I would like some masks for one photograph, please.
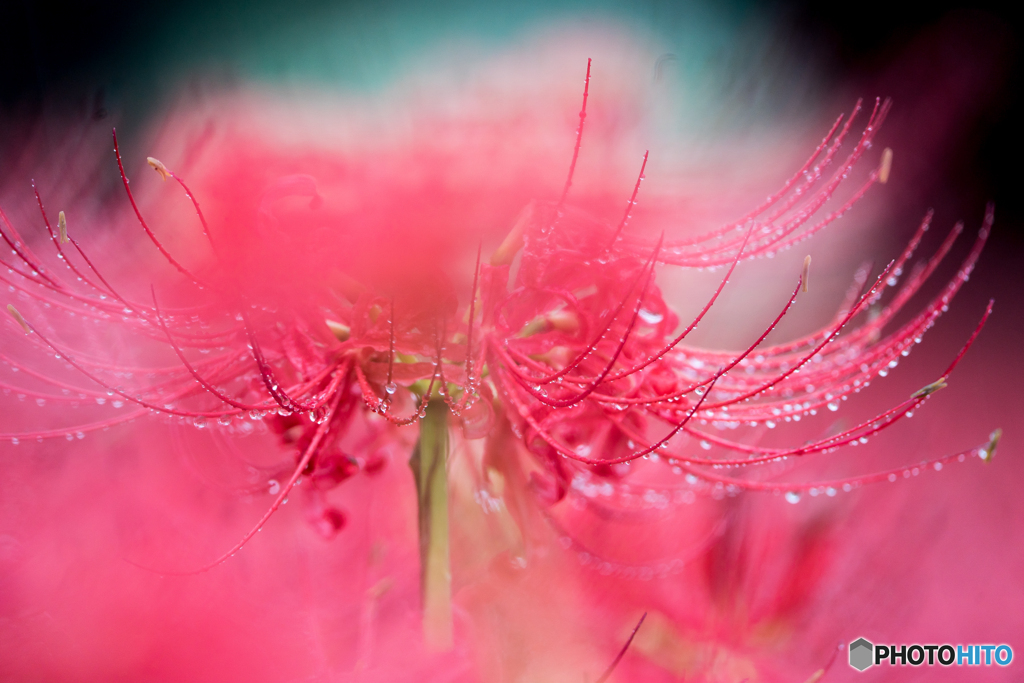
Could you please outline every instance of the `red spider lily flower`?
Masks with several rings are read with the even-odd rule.
[[[763,332],[737,353],[708,350],[686,344],[742,262],[790,248],[836,221],[890,172],[890,150],[852,191],[844,182],[866,157],[890,106],[883,100],[839,118],[797,172],[758,207],[719,229],[688,239],[649,238],[630,229],[648,158],[645,153],[636,184],[622,193],[623,212],[617,222],[573,199],[572,180],[585,138],[589,66],[575,146],[561,194],[529,203],[493,254],[482,250],[498,230],[481,231],[443,181],[453,162],[428,150],[356,161],[308,149],[290,151],[228,138],[208,167],[210,201],[193,193],[184,178],[155,158],[148,162],[163,180],[177,184],[195,211],[195,229],[207,242],[207,258],[186,258],[161,242],[132,191],[115,138],[116,164],[134,219],[184,284],[166,289],[113,286],[63,211],[56,218],[36,191],[39,214],[59,264],[37,256],[42,246],[0,213],[0,234],[11,250],[2,279],[21,300],[8,310],[29,347],[58,359],[52,370],[5,349],[1,359],[26,377],[27,386],[5,384],[8,391],[47,403],[95,402],[118,412],[78,424],[5,432],[4,440],[71,439],[158,413],[192,423],[244,430],[263,423],[295,455],[288,469],[268,477],[272,503],[242,538],[199,571],[217,566],[243,547],[299,487],[313,500],[311,522],[327,538],[345,529],[346,512],[325,502],[325,492],[357,477],[373,477],[404,449],[411,456],[419,502],[423,600],[427,639],[443,650],[451,641],[447,460],[450,421],[459,421],[462,440],[487,439],[479,470],[512,488],[505,495],[510,526],[525,538],[535,515],[607,575],[664,575],[683,570],[688,561],[651,566],[608,561],[578,536],[563,502],[567,497],[611,515],[751,491],[779,495],[792,502],[931,470],[971,457],[991,459],[1000,434],[969,451],[940,454],[891,470],[805,480],[785,478],[792,460],[858,446],[918,410],[947,380],[984,325],[992,304],[942,372],[906,399],[854,425],[799,443],[778,442],[772,430],[831,411],[897,366],[935,323],[971,274],[994,220],[989,208],[972,249],[943,291],[906,321],[898,316],[947,255],[963,227],[958,224],[936,254],[915,268],[909,263],[933,217],[927,214],[907,248],[876,275],[862,269],[830,325],[784,344],[765,341],[808,286],[810,263],[794,278],[792,295],[764,318]],[[722,281],[694,320],[681,324],[658,290],[656,271],[665,266],[721,270]],[[791,583],[779,589],[768,613],[785,614],[804,599],[803,581],[813,582],[816,551],[811,540]],[[698,525],[712,561],[729,551],[720,523]],[[638,646],[656,660],[665,654],[640,633]],[[684,674],[725,664],[679,663]],[[647,630],[671,631],[655,617]]]

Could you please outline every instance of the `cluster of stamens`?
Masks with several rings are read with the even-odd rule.
[[[879,166],[846,198],[835,202],[836,191],[869,149],[890,105],[877,100],[846,157],[840,155],[861,107],[838,119],[804,165],[756,209],[728,225],[694,238],[652,241],[627,230],[646,166],[647,154],[620,223],[613,226],[590,217],[568,201],[586,113],[589,67],[574,154],[564,191],[557,201],[531,203],[489,261],[477,254],[472,288],[456,311],[403,309],[400,301],[366,289],[326,298],[313,316],[266,305],[201,279],[172,255],[148,226],[130,188],[118,151],[117,164],[129,202],[144,232],[171,266],[210,302],[180,309],[162,305],[155,288],[147,301],[127,297],[112,286],[73,235],[63,210],[54,231],[38,191],[34,196],[59,265],[54,269],[37,256],[2,211],[0,234],[12,252],[0,277],[20,303],[7,309],[33,345],[89,380],[86,387],[57,372],[47,373],[4,351],[0,360],[38,389],[2,379],[3,393],[44,403],[82,404],[94,401],[115,414],[57,429],[11,432],[0,436],[6,442],[82,437],[158,412],[196,425],[265,424],[296,450],[294,466],[278,486],[268,512],[225,558],[253,536],[305,475],[330,485],[380,465],[364,454],[343,454],[338,443],[354,421],[362,420],[378,433],[420,423],[431,401],[444,401],[470,438],[486,436],[497,419],[507,420],[544,475],[536,479],[535,493],[550,504],[570,495],[642,508],[691,503],[698,495],[720,497],[744,491],[768,491],[795,502],[804,494],[831,496],[872,482],[897,480],[971,456],[991,459],[999,433],[979,447],[876,473],[826,481],[779,481],[775,462],[857,446],[915,412],[948,379],[991,313],[991,302],[974,331],[940,377],[898,404],[857,424],[792,447],[763,445],[765,431],[832,412],[878,377],[884,377],[912,351],[968,279],[993,224],[990,207],[976,241],[952,280],[911,319],[888,331],[893,320],[935,271],[963,229],[958,224],[933,257],[911,268],[910,260],[933,220],[929,212],[901,255],[873,277],[863,268],[829,326],[781,345],[764,342],[808,286],[809,259],[791,294],[748,347],[734,353],[698,349],[684,343],[718,299],[741,260],[772,256],[810,237],[848,211],[874,183],[887,181],[893,155],[886,149]],[[95,326],[173,352],[172,364],[132,367],[73,350],[53,320],[69,318],[86,330]],[[655,271],[662,265],[724,270],[724,276],[697,316],[681,329],[655,285]],[[626,479],[630,463],[643,458],[676,475],[657,487]],[[203,232],[212,244],[215,235],[187,184],[158,160],[148,160],[161,177],[178,183],[195,208]]]

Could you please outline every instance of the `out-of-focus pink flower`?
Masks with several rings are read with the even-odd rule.
[[[891,151],[867,157],[890,104],[880,100],[837,120],[801,168],[761,205],[719,229],[686,238],[659,236],[631,223],[633,208],[646,202],[649,226],[672,221],[676,207],[643,193],[645,154],[635,186],[572,190],[576,162],[585,163],[587,89],[572,150],[566,147],[560,188],[529,170],[556,163],[546,148],[505,149],[515,124],[430,130],[438,138],[351,154],[242,133],[223,133],[200,152],[197,187],[155,158],[148,163],[192,203],[189,228],[178,198],[135,199],[119,151],[116,161],[133,217],[177,279],[134,272],[135,283],[108,277],[69,206],[57,219],[41,194],[34,195],[49,244],[3,215],[1,233],[11,252],[2,278],[15,297],[4,360],[19,376],[3,378],[5,393],[53,410],[2,435],[9,443],[76,440],[160,413],[216,432],[245,470],[245,494],[270,493],[263,515],[209,563],[177,563],[160,551],[132,561],[171,574],[215,567],[244,547],[290,497],[301,493],[304,518],[325,538],[359,533],[359,587],[334,592],[356,624],[325,667],[369,671],[384,681],[427,674],[388,663],[406,642],[415,644],[415,570],[408,525],[412,492],[394,466],[409,456],[430,402],[442,402],[461,424],[451,468],[458,647],[453,655],[422,654],[418,666],[458,676],[513,680],[542,669],[554,677],[586,655],[604,663],[615,651],[567,647],[561,662],[531,643],[531,623],[544,618],[545,599],[564,607],[583,603],[633,624],[636,596],[581,597],[593,583],[578,580],[575,558],[603,579],[678,580],[685,594],[654,610],[633,648],[658,675],[721,681],[772,680],[778,663],[757,654],[781,641],[814,596],[835,552],[830,525],[757,524],[738,494],[761,491],[795,503],[806,497],[833,497],[870,483],[909,478],[970,457],[991,458],[999,432],[975,449],[909,457],[899,468],[835,473],[820,464],[810,475],[790,467],[797,458],[855,447],[909,416],[942,387],[986,321],[991,304],[956,355],[918,391],[864,419],[813,432],[796,423],[833,411],[907,357],[971,274],[993,222],[990,208],[971,250],[947,286],[913,315],[899,315],[949,252],[962,227],[957,226],[936,253],[915,267],[910,260],[933,218],[927,214],[907,248],[877,273],[862,268],[830,325],[782,344],[765,341],[809,285],[809,261],[793,278],[792,294],[763,316],[762,333],[736,353],[685,344],[744,261],[790,248],[837,220],[890,171]],[[717,270],[723,277],[697,317],[682,324],[663,299],[654,274],[664,266]],[[166,206],[179,231],[191,230],[206,243],[179,251],[165,243],[154,226]],[[641,534],[610,533],[593,519],[652,521]],[[267,428],[288,458],[266,444],[247,454],[245,434]],[[184,446],[208,478],[218,478],[206,446]],[[356,489],[346,508],[333,497],[339,485]],[[376,535],[347,524],[355,515],[378,526]],[[374,478],[393,500],[373,503]],[[381,541],[398,547],[386,563]]]

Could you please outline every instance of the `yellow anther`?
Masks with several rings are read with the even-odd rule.
[[[942,377],[937,380],[914,392],[911,397],[913,399],[926,397],[948,386],[945,377]]]
[[[8,304],[7,308],[8,312],[23,329],[27,335],[33,332],[23,317],[12,304]]]
[[[524,326],[520,331],[517,336],[521,338],[525,338],[546,330],[547,326],[547,323],[543,316],[538,316]]]
[[[990,440],[987,446],[978,454],[985,462],[991,462],[994,457],[999,442],[1003,433],[1001,428],[998,428],[990,434]]]
[[[327,319],[325,323],[328,328],[331,332],[338,340],[343,342],[348,340],[351,335],[351,331],[350,327],[339,322]]]
[[[596,294],[600,291],[596,285],[591,285],[584,288],[574,291],[573,294],[578,301]]]
[[[164,164],[156,158],[151,157],[147,157],[147,161],[150,166],[160,174],[162,180],[166,181],[170,175],[170,173]]]
[[[524,245],[525,241],[525,230],[533,216],[534,210],[534,203],[530,202],[520,213],[512,229],[500,246],[492,255],[490,261],[492,266],[511,264],[515,256]]]
[[[524,326],[518,335],[521,339],[536,334],[553,330],[569,333],[576,332],[579,328],[579,320],[576,314],[563,308],[535,318]]]
[[[881,163],[879,170],[878,179],[881,184],[886,184],[889,178],[891,170],[893,155],[892,149],[887,147],[883,152]]]
[[[825,669],[817,669],[804,683],[816,683],[823,677],[825,673]]]
[[[550,313],[545,316],[548,322],[553,329],[563,332],[576,332],[579,328],[579,320],[577,315],[573,312],[562,309]]]
[[[64,211],[60,211],[58,215],[58,226],[59,242],[63,244],[69,241],[67,229],[67,224]]]
[[[809,270],[811,263],[811,256],[807,255],[804,259],[801,280],[802,280],[802,284],[801,288],[803,293],[807,293],[809,288]]]

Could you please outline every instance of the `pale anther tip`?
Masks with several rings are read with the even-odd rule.
[[[69,242],[66,218],[64,211],[60,211],[58,215],[58,224],[59,242],[63,244]]]
[[[810,676],[805,683],[816,683],[823,677],[825,673],[825,669],[819,669]]]
[[[30,334],[32,330],[31,329],[23,317],[12,304],[8,304],[7,307],[8,312],[23,329],[26,334]]]
[[[891,170],[893,155],[893,149],[886,147],[883,152],[878,178],[881,184],[887,184]]]
[[[351,331],[350,327],[341,323],[328,319],[324,322],[331,332],[338,340],[343,342],[349,339],[351,335]]]
[[[1004,431],[1000,428],[996,428],[990,435],[990,440],[988,444],[981,454],[982,459],[990,463],[994,457],[999,442]]]
[[[162,180],[166,181],[170,174],[165,165],[157,159],[153,157],[147,157],[147,163],[160,174]]]
[[[534,202],[530,201],[523,209],[518,216],[511,230],[498,248],[491,256],[490,263],[494,266],[507,265],[511,264],[517,254],[525,244],[525,231],[533,217],[534,209]]]
[[[948,386],[945,377],[942,377],[920,389],[912,394],[911,398],[921,398],[926,397]]]

